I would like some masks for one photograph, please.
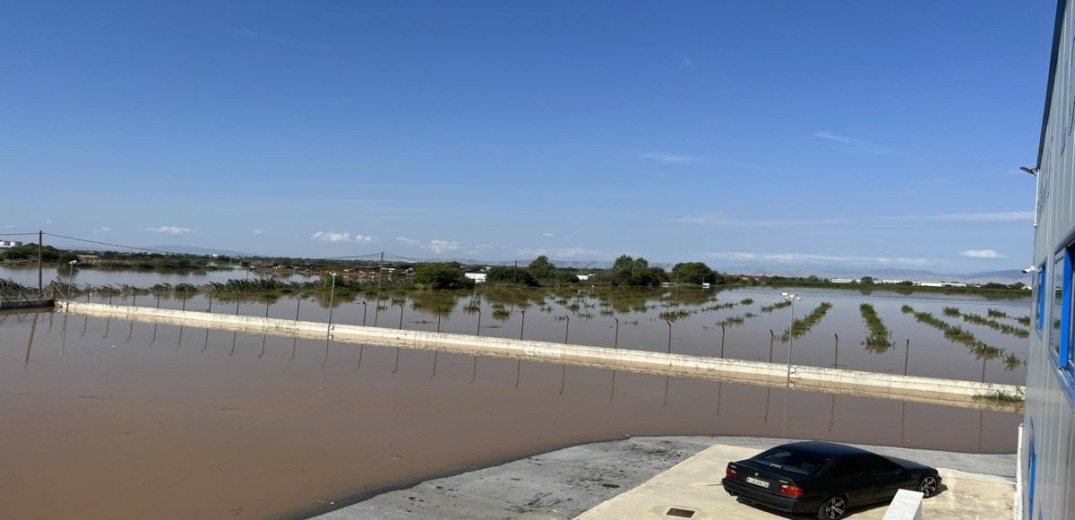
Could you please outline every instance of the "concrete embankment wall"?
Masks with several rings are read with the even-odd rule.
[[[0,310],[17,309],[23,309],[38,308],[47,309],[55,306],[54,300],[50,299],[44,300],[26,300],[4,301],[0,301]]]
[[[326,323],[190,311],[59,301],[59,306],[67,312],[131,320],[218,329],[249,333],[329,339],[338,342],[452,352],[462,354],[491,356],[651,374],[778,387],[788,384],[787,365],[654,352],[455,334],[333,324],[330,332]],[[790,385],[798,390],[909,401],[960,407],[1020,411],[1021,403],[1007,404],[976,400],[975,396],[998,393],[1011,395],[1022,392],[1022,387],[1007,385],[795,365],[790,376]]]

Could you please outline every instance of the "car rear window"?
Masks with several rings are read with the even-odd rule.
[[[802,475],[809,475],[825,464],[828,458],[811,453],[801,452],[780,448],[774,448],[760,454],[754,458],[755,461],[772,468]]]

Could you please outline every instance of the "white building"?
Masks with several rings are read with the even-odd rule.
[[[472,280],[476,283],[484,283],[487,277],[487,273],[465,273],[464,276],[468,279]]]
[[[24,243],[20,241],[12,241],[0,240],[0,250],[4,250],[9,249],[16,247],[20,247],[24,245]]]
[[[1036,177],[1035,234],[1033,260],[1035,266],[1032,331],[1030,337],[1025,414],[1021,439],[1019,507],[1023,518],[1035,520],[1054,520],[1075,518],[1075,346],[1072,323],[1075,288],[1073,284],[1073,261],[1075,257],[1075,141],[1072,133],[1075,116],[1075,92],[1074,57],[1075,17],[1067,0],[1059,0],[1037,163],[1034,168],[1023,168]]]

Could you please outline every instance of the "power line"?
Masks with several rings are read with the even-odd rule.
[[[44,235],[57,238],[61,238],[71,240],[113,247],[117,247],[140,251],[151,252],[171,255],[176,253],[172,252],[141,247],[110,243],[92,240],[66,236],[49,233],[43,233]]]
[[[355,260],[364,258],[377,259],[381,253],[370,253],[372,254],[355,255],[332,257],[328,257],[320,258],[320,260]],[[405,261],[413,263],[420,263],[425,261],[392,254],[393,253],[384,252],[385,257],[393,257],[393,259]]]
[[[36,233],[0,233],[0,236],[32,236],[38,234]]]
[[[369,253],[371,254],[355,255],[344,256],[334,257],[329,257],[317,258],[320,260],[339,260],[356,259],[367,258],[374,259],[378,258],[380,253]]]
[[[43,235],[51,237],[64,239],[104,246],[120,248],[138,251],[157,253],[170,255],[183,254],[174,251],[170,251],[113,243],[42,232]],[[382,255],[390,257],[395,260],[416,263],[428,262],[430,260],[423,260],[406,257],[386,252],[355,255],[331,257],[310,258],[310,260],[349,260],[368,259],[373,260],[378,258]],[[0,234],[0,236],[28,236],[37,235],[37,233],[11,233],[7,234]],[[285,256],[279,256],[279,258],[290,258]]]

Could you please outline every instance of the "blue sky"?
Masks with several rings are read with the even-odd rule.
[[[509,2],[299,1],[66,2],[40,1],[0,2],[0,169],[4,183],[0,233],[45,232],[133,246],[176,244],[272,255],[339,257],[383,252],[402,257],[527,261],[542,253],[555,260],[610,260],[624,253],[658,262],[704,261],[717,270],[771,269],[904,268],[956,273],[1025,267],[1032,254],[1034,179],[1017,169],[1035,163],[1046,85],[1055,3],[1051,1],[853,1]]]

